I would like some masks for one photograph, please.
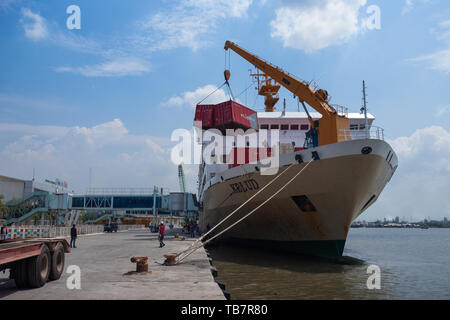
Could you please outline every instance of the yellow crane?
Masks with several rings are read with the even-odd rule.
[[[318,137],[318,146],[325,145],[348,140],[347,133],[349,129],[349,122],[348,117],[339,114],[333,107],[328,104],[328,91],[321,89],[315,90],[306,83],[296,78],[288,73],[251,53],[232,42],[226,41],[225,46],[225,50],[231,49],[258,69],[263,72],[265,77],[263,85],[259,88],[259,94],[265,96],[266,111],[270,112],[274,110],[274,104],[278,101],[277,92],[280,84],[295,95],[302,104],[306,103],[322,115],[321,119],[315,121],[308,115],[313,130],[316,130]]]

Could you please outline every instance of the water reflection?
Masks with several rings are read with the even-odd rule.
[[[385,290],[377,291],[367,289],[366,282],[368,277],[367,270],[367,264],[363,261],[349,256],[339,261],[331,261],[322,259],[291,254],[264,250],[233,245],[209,247],[214,266],[218,269],[219,273],[217,280],[224,282],[227,290],[231,295],[231,299],[378,299],[388,298],[389,292]]]

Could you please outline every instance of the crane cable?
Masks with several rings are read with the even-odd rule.
[[[231,72],[231,62],[230,51],[228,51],[228,68],[226,58],[227,51],[225,51],[225,67],[224,65],[225,75],[228,71],[228,78],[226,74],[225,77],[225,82],[228,88],[229,95],[231,100],[235,100],[231,87],[228,80],[229,80],[229,76]]]
[[[211,229],[208,231],[193,243],[190,247],[183,251],[178,254],[179,255],[188,251],[198,243],[202,241],[207,235],[211,233],[234,214],[259,194],[276,180],[291,168],[295,163],[293,163],[285,170],[278,175],[256,193],[252,196],[236,209]]]
[[[197,240],[191,247],[188,253],[189,249],[184,251],[177,255],[178,259],[176,262],[178,264],[187,257],[201,247],[205,245],[224,233],[233,227],[237,224],[245,219],[255,212],[282,191],[300,175],[309,165],[314,159],[313,157],[300,171],[283,186],[266,200],[261,204],[243,217],[214,236],[203,243],[197,244],[198,243],[206,234]],[[285,172],[296,163],[292,163],[283,173]],[[246,203],[253,198],[248,199],[243,205],[238,208],[239,209]],[[220,224],[232,215],[230,215],[220,222]],[[278,177],[282,174],[279,175],[270,182],[272,182]],[[183,256],[179,257],[182,253],[186,253]],[[237,211],[236,209],[232,214]],[[213,229],[209,230],[212,231]],[[196,245],[198,246],[193,246]]]
[[[221,88],[226,84],[227,84],[227,81],[225,81],[221,86],[217,88],[212,92],[209,94],[203,99],[199,102],[196,104],[198,105],[200,104],[210,96],[220,89]]]
[[[227,79],[225,82],[227,84],[231,100],[233,100],[234,102],[235,99],[230,85]]]

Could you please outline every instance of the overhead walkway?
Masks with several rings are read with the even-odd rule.
[[[51,212],[60,214],[64,222],[77,220],[81,212],[93,212],[104,213],[103,218],[114,213],[118,213],[130,215],[140,215],[145,214],[150,215],[154,215],[158,213],[167,214],[174,212],[196,212],[198,208],[193,194],[186,193],[180,198],[180,193],[171,193],[166,195],[158,193],[152,194],[128,195],[73,195],[65,193],[59,194],[55,194],[43,191],[37,191],[29,194],[23,198],[17,201],[7,203],[6,218],[6,224],[18,223],[29,219],[38,214]],[[184,199],[180,203],[179,199]]]
[[[71,209],[87,210],[91,211],[102,210],[124,211],[125,210],[152,210],[154,207],[153,203],[155,202],[155,208],[159,210],[169,210],[169,196],[164,196],[142,195],[136,196],[132,195],[114,196],[107,196],[97,195],[93,196],[88,195],[84,196],[73,196],[70,204],[69,205]]]

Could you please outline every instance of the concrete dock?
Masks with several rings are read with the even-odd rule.
[[[181,230],[168,230],[164,241],[166,245],[160,249],[157,234],[151,233],[148,229],[120,232],[79,236],[76,248],[66,255],[65,270],[61,278],[56,281],[48,282],[44,287],[36,289],[16,290],[14,280],[9,280],[9,272],[0,273],[0,299],[21,300],[69,300],[124,299],[141,300],[145,299],[154,300],[176,300],[180,299],[195,300],[225,300],[224,295],[212,276],[211,267],[205,250],[201,248],[184,260],[181,264],[174,266],[163,266],[164,254],[181,252],[192,243],[193,239],[188,237],[184,240],[174,238],[174,233]],[[127,275],[128,272],[136,270],[136,265],[130,262],[132,256],[149,256],[149,273],[141,274]],[[68,289],[66,282],[73,275],[66,272],[70,265],[77,265],[81,271],[81,289]]]

